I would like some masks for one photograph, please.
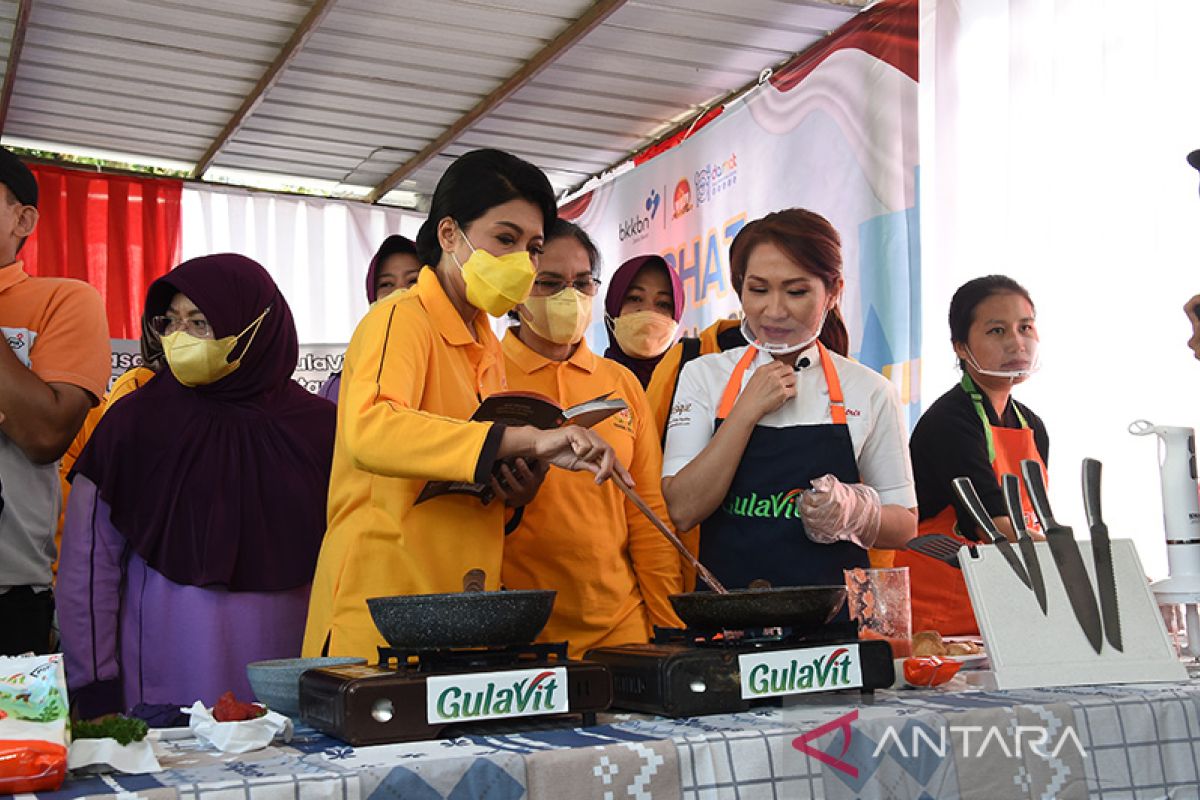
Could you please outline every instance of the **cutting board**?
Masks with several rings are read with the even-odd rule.
[[[1124,649],[1119,652],[1105,640],[1100,654],[1094,650],[1077,621],[1047,542],[1035,543],[1045,582],[1048,610],[1044,616],[1033,592],[1020,581],[996,547],[976,547],[977,558],[965,546],[958,554],[971,602],[1000,689],[1115,683],[1186,681],[1186,670],[1176,654],[1131,540],[1113,539],[1111,546]],[[1095,592],[1095,573],[1090,541],[1079,540],[1080,552]]]

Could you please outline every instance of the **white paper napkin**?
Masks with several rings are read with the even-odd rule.
[[[148,739],[126,745],[122,745],[113,738],[85,738],[71,741],[68,757],[68,767],[72,770],[100,766],[107,766],[124,773],[133,774],[143,774],[161,771],[161,767],[155,756],[151,743]]]
[[[218,722],[213,718],[210,710],[197,700],[191,708],[180,709],[190,715],[189,728],[198,739],[226,753],[244,753],[264,748],[279,734],[285,742],[292,740],[292,722],[289,718],[276,712],[268,711],[264,716],[251,720],[232,722]]]

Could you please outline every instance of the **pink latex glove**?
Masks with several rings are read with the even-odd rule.
[[[827,474],[811,481],[812,489],[804,492],[800,510],[806,533],[816,543],[829,544],[839,541],[849,541],[865,549],[872,547],[878,537],[881,520],[881,501],[877,492],[870,486],[863,484],[844,484],[832,475]]]

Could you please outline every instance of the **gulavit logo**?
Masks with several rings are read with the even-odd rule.
[[[548,714],[567,713],[569,709],[566,687],[566,670],[562,668],[545,669],[513,670],[450,676],[431,676],[427,678],[427,718],[430,723],[442,723]]]
[[[802,490],[797,488],[787,491],[782,491],[772,495],[761,497],[753,491],[748,495],[728,495],[721,508],[730,516],[785,519],[799,519]]]
[[[863,683],[858,644],[846,644],[739,655],[743,699],[751,699],[861,687]]]

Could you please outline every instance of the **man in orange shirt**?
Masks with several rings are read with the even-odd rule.
[[[69,279],[29,277],[16,259],[18,251],[37,223],[37,184],[31,172],[9,151],[0,147],[0,265],[0,331],[6,344],[0,347],[0,473],[3,477],[3,504],[0,508],[0,627],[0,655],[48,651],[53,610],[51,564],[55,555],[54,539],[61,502],[57,465],[90,410],[103,397],[110,371],[109,333],[104,306],[98,292],[87,284]]]

